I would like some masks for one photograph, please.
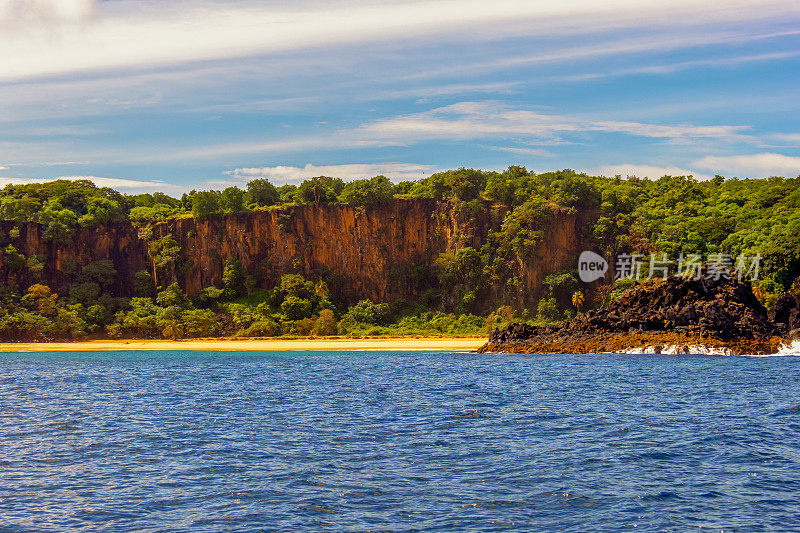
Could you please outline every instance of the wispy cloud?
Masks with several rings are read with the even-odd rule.
[[[621,133],[641,137],[671,139],[715,139],[729,141],[750,141],[754,139],[742,133],[749,127],[724,125],[702,126],[687,124],[659,124],[632,122],[586,120],[581,117],[540,113],[495,102],[462,102],[420,113],[382,120],[361,127],[365,137],[408,143],[434,139],[447,139],[456,140],[516,136],[540,139],[544,143],[563,142],[562,134],[585,132]]]
[[[675,166],[658,166],[639,164],[634,164],[624,163],[626,164],[606,165],[590,168],[586,172],[593,175],[612,176],[635,177],[655,179],[665,176],[692,176],[698,179],[711,179],[709,175],[688,169]]]
[[[0,76],[5,80],[148,65],[167,65],[202,60],[230,58],[338,45],[424,37],[429,40],[459,38],[488,39],[529,33],[533,26],[541,34],[583,33],[614,28],[651,26],[672,27],[677,23],[694,24],[728,21],[750,21],[797,14],[794,0],[772,0],[758,3],[745,0],[728,0],[712,6],[698,0],[676,0],[662,4],[649,4],[634,0],[612,0],[605,2],[566,0],[556,3],[534,2],[526,0],[495,0],[492,4],[477,0],[430,0],[426,2],[303,2],[276,5],[249,0],[191,3],[186,1],[154,3],[125,0],[109,2],[82,0],[27,0],[19,10],[16,0],[4,0],[0,24],[4,31],[4,52]]]
[[[101,187],[109,187],[117,189],[130,190],[129,192],[146,191],[178,192],[186,188],[170,184],[160,180],[138,180],[119,178],[113,178],[94,176],[60,176],[49,178],[29,178],[7,177],[0,177],[0,185],[15,184],[45,183],[57,180],[67,180],[71,181],[82,180],[88,180]]]
[[[768,137],[771,139],[780,142],[785,143],[791,146],[800,146],[800,133],[784,133],[782,134],[773,134]]]
[[[549,157],[553,157],[553,153],[547,150],[539,148],[531,148],[507,146],[484,146],[486,148],[492,150],[506,152],[526,156]]]
[[[341,178],[346,180],[370,178],[379,175],[383,175],[395,181],[417,179],[436,171],[436,166],[393,162],[392,163],[364,164],[324,165],[317,166],[309,163],[302,167],[290,166],[281,166],[250,168],[239,168],[225,173],[243,180],[249,180],[257,178],[265,178],[277,183],[298,183],[306,179],[317,176],[325,176]]]
[[[718,173],[743,177],[758,177],[781,176],[791,177],[800,176],[800,157],[796,157],[767,152],[747,155],[725,156],[707,156],[693,162],[692,165],[701,168],[711,170]]]
[[[447,74],[468,75],[547,64],[583,61],[594,61],[615,56],[632,56],[653,53],[671,52],[677,50],[720,45],[742,44],[748,42],[796,36],[800,31],[794,30],[777,32],[754,29],[738,31],[706,29],[699,31],[695,28],[671,27],[667,34],[651,34],[641,37],[604,36],[590,45],[563,45],[523,55],[507,55],[489,60],[474,62],[460,62],[447,67],[420,71],[409,76],[409,78],[433,78]],[[579,75],[544,78],[544,81],[579,81],[583,78]],[[765,57],[759,59],[754,56],[751,60],[756,61],[769,59]],[[676,63],[674,68],[682,68]],[[601,76],[597,72],[590,75]],[[739,63],[748,62],[740,59]],[[710,62],[707,66],[715,64]]]
[[[37,166],[36,161],[51,157],[100,163],[105,162],[184,162],[217,160],[252,154],[284,154],[305,151],[348,151],[412,146],[428,142],[456,142],[481,141],[476,147],[529,155],[547,155],[547,147],[584,142],[586,135],[625,135],[631,138],[675,143],[758,144],[758,139],[748,134],[749,126],[737,125],[658,124],[654,123],[589,119],[582,116],[545,113],[526,106],[518,106],[495,101],[462,102],[411,114],[379,119],[354,127],[337,129],[334,125],[320,124],[320,131],[292,137],[276,131],[271,138],[185,147],[137,146],[96,149],[79,149],[64,143],[0,143],[0,150],[18,157],[12,163]]]
[[[670,74],[694,68],[713,67],[734,67],[749,63],[784,60],[800,57],[800,51],[795,50],[783,52],[756,54],[700,60],[687,61],[612,70],[608,70],[601,72],[587,72],[578,74],[549,77],[543,81],[557,82],[582,81],[622,76],[649,74]]]
[[[639,122],[599,121],[575,116],[547,114],[492,101],[478,102],[462,102],[418,113],[378,120],[353,128],[315,135],[286,139],[217,144],[182,150],[172,150],[152,157],[156,160],[165,161],[214,158],[249,154],[286,153],[307,150],[348,150],[397,146],[409,146],[429,141],[456,141],[514,139],[533,146],[515,148],[511,146],[504,150],[518,153],[571,142],[568,137],[573,134],[590,133],[623,134],[635,137],[673,141],[682,143],[702,140],[735,143],[741,142],[756,143],[756,139],[744,133],[750,126],[674,124],[654,124]]]

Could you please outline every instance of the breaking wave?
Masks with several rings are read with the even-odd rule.
[[[619,352],[625,354],[642,354],[649,355],[653,354],[670,355],[707,355],[730,356],[737,355],[727,348],[717,348],[700,345],[679,346],[674,345],[661,346],[659,351],[653,346],[638,347],[626,349]],[[747,357],[769,357],[792,356],[800,356],[800,340],[795,340],[788,344],[783,345],[775,354],[741,354]]]
[[[647,354],[676,355],[708,355],[731,356],[735,354],[728,348],[717,348],[700,345],[676,346],[678,345],[666,345],[657,349],[653,346],[639,347],[626,349],[620,352],[626,354]]]

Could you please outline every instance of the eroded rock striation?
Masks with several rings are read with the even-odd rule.
[[[67,242],[55,243],[44,240],[42,225],[35,223],[22,224],[15,233],[16,222],[0,221],[0,235],[8,236],[2,246],[11,245],[25,257],[38,256],[45,265],[34,277],[27,269],[14,269],[0,252],[0,284],[24,288],[34,283],[42,283],[64,296],[73,282],[70,275],[93,261],[111,260],[118,275],[109,291],[116,296],[134,296],[134,279],[137,271],[151,271],[158,285],[165,286],[175,282],[191,297],[210,285],[221,286],[226,261],[237,258],[248,275],[254,277],[259,288],[272,288],[284,273],[297,273],[315,281],[335,272],[341,283],[330,287],[336,297],[345,303],[367,298],[377,302],[416,298],[430,285],[429,280],[418,280],[414,269],[431,272],[440,254],[465,247],[482,248],[491,232],[499,232],[506,207],[485,202],[475,211],[460,210],[450,203],[427,199],[396,199],[388,203],[370,207],[310,205],[214,216],[201,221],[191,217],[172,218],[156,225],[148,232],[141,232],[129,222],[77,229]],[[521,306],[533,306],[541,295],[542,281],[547,275],[574,265],[574,257],[589,246],[585,232],[587,212],[553,208],[551,219],[536,230],[541,233],[541,244],[532,252],[516,257],[511,268],[523,287]],[[180,247],[180,260],[158,269],[148,251],[153,242],[170,234]],[[504,294],[504,282],[491,287],[491,301],[497,305],[518,296]]]
[[[665,350],[689,353],[699,349],[713,349],[734,354],[755,354],[774,353],[794,334],[800,314],[800,303],[796,297],[785,296],[776,307],[777,315],[771,320],[765,308],[754,295],[749,283],[730,277],[709,277],[705,270],[700,279],[673,277],[662,280],[653,280],[636,285],[614,300],[606,308],[585,312],[566,324],[536,327],[525,324],[515,324],[493,331],[487,343],[479,352],[551,353],[612,353],[629,351],[639,348],[658,353]]]

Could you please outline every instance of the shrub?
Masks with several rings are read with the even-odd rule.
[[[93,282],[87,282],[71,286],[69,293],[72,299],[85,305],[89,305],[91,303],[96,301],[100,294],[100,288],[98,284]]]
[[[297,320],[310,317],[312,305],[310,301],[306,299],[299,298],[295,296],[287,296],[281,305],[281,311],[288,320]]]
[[[543,298],[539,301],[538,308],[538,315],[542,320],[549,321],[558,320],[561,316],[557,300],[554,298]]]
[[[256,321],[246,329],[244,333],[245,336],[254,337],[272,337],[280,334],[280,328],[277,323],[268,319]]]
[[[134,291],[137,296],[146,297],[152,296],[154,289],[153,277],[147,270],[141,270],[135,273],[133,283]]]
[[[215,315],[212,311],[205,309],[194,309],[183,311],[182,316],[185,335],[199,337],[212,335],[218,331],[218,323]]]
[[[362,300],[348,309],[348,313],[355,322],[369,324],[382,324],[388,317],[389,312],[388,303],[376,304],[369,300]]]
[[[320,313],[314,325],[313,331],[318,335],[327,336],[336,334],[337,330],[337,323],[333,312],[328,309],[323,309]]]
[[[158,293],[156,300],[159,306],[166,307],[175,307],[184,308],[189,307],[190,304],[188,299],[180,287],[177,283],[173,283],[164,290]]]

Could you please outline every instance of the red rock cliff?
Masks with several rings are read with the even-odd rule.
[[[192,218],[172,219],[155,227],[149,240],[140,237],[135,227],[126,224],[79,229],[70,243],[63,245],[43,242],[38,224],[29,224],[21,228],[19,237],[8,239],[24,256],[39,255],[46,264],[38,280],[63,293],[68,289],[67,271],[71,264],[80,266],[102,259],[111,259],[118,273],[115,291],[122,295],[131,295],[133,275],[140,270],[154,271],[148,254],[148,242],[171,233],[179,244],[185,260],[183,268],[157,272],[159,285],[177,281],[188,294],[195,294],[208,285],[220,285],[225,262],[232,257],[238,257],[248,273],[254,275],[261,286],[270,286],[285,272],[299,272],[312,279],[328,271],[342,276],[347,296],[382,301],[414,295],[415,290],[406,277],[411,267],[430,267],[440,253],[469,245],[479,249],[491,229],[498,230],[503,210],[485,203],[483,210],[467,215],[435,200],[398,200],[386,205],[367,209],[347,206],[306,206],[221,216],[199,221]],[[552,224],[542,230],[544,238],[533,257],[517,257],[515,266],[531,300],[538,298],[541,281],[548,274],[564,268],[574,268],[573,262],[585,245],[581,230],[582,220],[579,215],[557,212]],[[23,286],[38,281],[24,270],[12,271],[0,256],[0,279]],[[7,236],[14,224],[3,222],[2,228]]]

